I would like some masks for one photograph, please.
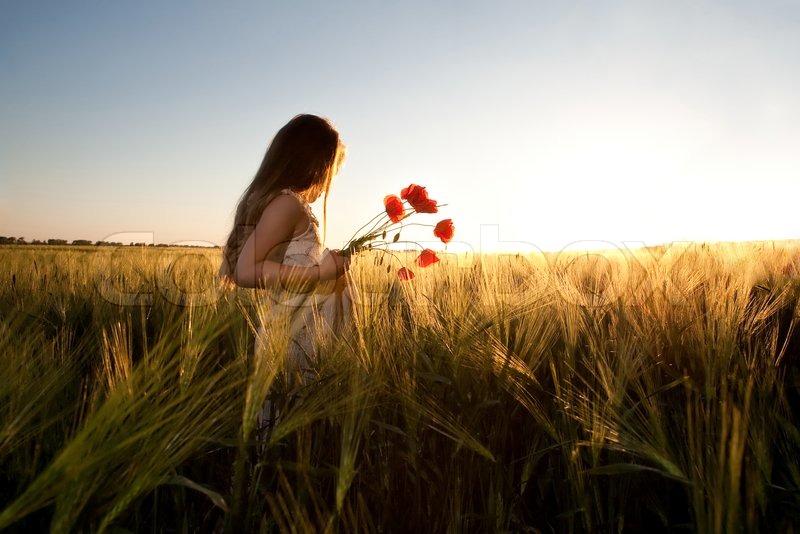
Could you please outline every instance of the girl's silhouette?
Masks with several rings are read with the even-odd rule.
[[[267,322],[285,320],[289,325],[290,340],[287,365],[290,372],[306,372],[316,356],[315,339],[340,327],[350,312],[349,288],[347,282],[348,259],[338,252],[324,249],[317,220],[309,205],[323,195],[323,222],[327,214],[327,200],[332,179],[337,173],[344,159],[345,149],[337,131],[329,121],[314,115],[297,115],[280,129],[272,141],[258,171],[238,203],[233,228],[225,244],[220,274],[223,282],[249,288],[263,288],[270,299],[258,315],[261,323],[256,336],[256,351],[264,342]]]

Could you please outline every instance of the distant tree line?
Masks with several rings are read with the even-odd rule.
[[[65,239],[52,239],[42,240],[34,239],[30,242],[26,241],[24,237],[12,237],[0,236],[0,245],[63,245],[86,246],[137,246],[142,247],[146,246],[153,247],[172,247],[181,246],[189,247],[189,245],[174,245],[162,243],[157,244],[138,242],[131,242],[127,245],[121,242],[105,241],[100,240],[95,242],[90,240],[80,239],[69,241]]]

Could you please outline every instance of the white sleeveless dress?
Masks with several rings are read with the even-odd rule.
[[[265,341],[265,336],[270,335],[270,329],[265,323],[271,321],[286,321],[288,325],[289,342],[287,358],[287,369],[291,375],[299,371],[306,379],[312,374],[318,355],[318,346],[351,319],[352,303],[350,296],[350,283],[342,291],[323,294],[311,292],[307,293],[298,293],[279,288],[265,291],[264,295],[263,310],[258,314],[259,326],[256,335],[256,353]],[[288,189],[283,189],[280,193],[294,196],[302,205],[309,219],[309,227],[300,235],[294,236],[287,246],[282,263],[286,265],[303,266],[307,267],[319,265],[325,253],[320,234],[318,221],[307,202],[296,193]]]

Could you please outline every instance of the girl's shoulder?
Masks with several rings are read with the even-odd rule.
[[[318,224],[317,220],[313,213],[309,204],[301,195],[290,189],[286,188],[287,189],[282,189],[279,193],[279,195],[286,195],[294,198],[298,202],[309,219],[309,223]]]

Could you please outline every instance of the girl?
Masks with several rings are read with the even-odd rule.
[[[249,288],[265,288],[270,299],[259,313],[260,324],[256,336],[256,352],[264,343],[266,322],[278,324],[284,320],[289,326],[290,341],[287,366],[290,373],[307,369],[314,356],[315,338],[336,328],[349,313],[350,303],[345,274],[349,266],[348,260],[336,251],[323,250],[318,221],[308,205],[324,194],[323,221],[326,222],[327,200],[332,179],[337,173],[344,157],[345,148],[332,124],[323,118],[308,114],[296,116],[278,131],[271,143],[259,169],[238,203],[233,228],[225,244],[220,274],[224,283]]]

